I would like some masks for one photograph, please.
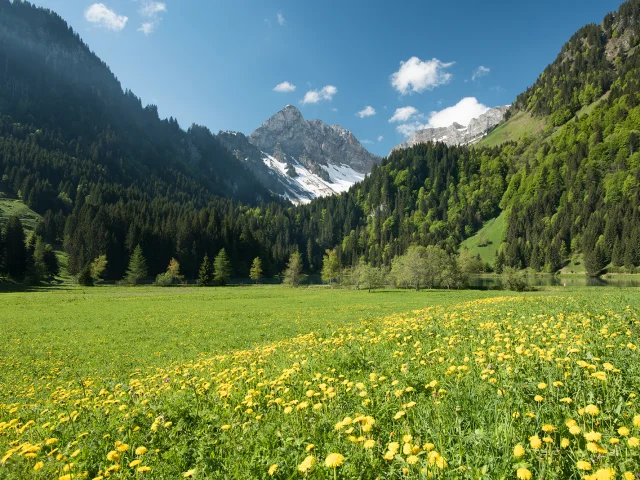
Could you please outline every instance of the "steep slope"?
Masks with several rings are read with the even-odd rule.
[[[408,148],[420,143],[437,142],[441,142],[451,146],[475,144],[483,138],[489,131],[503,120],[510,106],[490,108],[478,117],[471,120],[468,125],[463,125],[455,123],[447,127],[431,128],[422,129],[415,132],[412,135],[407,141],[395,147],[393,150]]]
[[[373,165],[379,163],[380,158],[370,153],[362,146],[351,132],[337,125],[329,126],[318,120],[306,121],[299,110],[293,106],[287,106],[264,123],[244,141],[241,134],[220,132],[219,138],[240,159],[244,160],[249,167],[270,190],[297,203],[304,203],[318,197],[344,192],[370,172]],[[257,161],[257,151],[260,152],[265,169]]]
[[[458,248],[462,240],[473,236],[488,220],[498,218],[505,222],[502,237],[494,242],[497,253],[495,264],[498,270],[505,266],[555,272],[574,258],[583,258],[587,272],[595,276],[606,268],[633,270],[640,266],[640,49],[640,0],[631,0],[621,6],[617,13],[607,15],[603,24],[584,27],[564,46],[559,57],[509,111],[514,137],[498,147],[448,147],[440,143],[420,143],[411,148],[395,151],[359,185],[339,201],[331,199],[314,202],[310,214],[318,224],[304,227],[309,231],[326,231],[326,218],[330,212],[335,244],[346,264],[362,256],[373,264],[387,263],[411,244],[437,244],[451,251]]]
[[[123,91],[121,85],[105,64],[91,52],[74,31],[56,14],[21,1],[0,0],[0,62],[2,69],[0,80],[0,133],[3,143],[0,147],[0,174],[8,177],[7,183],[14,193],[20,190],[26,203],[37,211],[72,207],[78,184],[112,184],[135,189],[150,196],[169,194],[178,183],[181,191],[176,198],[185,194],[193,198],[219,195],[256,203],[269,198],[270,194],[218,141],[206,128],[194,125],[185,133],[173,119],[161,120],[155,106],[143,107],[139,99],[129,91]],[[9,148],[37,151],[41,158],[38,163],[34,154],[6,155]]]

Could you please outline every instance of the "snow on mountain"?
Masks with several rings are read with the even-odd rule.
[[[296,203],[306,203],[317,197],[332,195],[347,191],[354,184],[364,179],[374,164],[380,163],[380,158],[367,151],[351,132],[338,125],[329,126],[318,120],[306,121],[296,107],[289,105],[274,115],[248,137],[236,132],[220,132],[217,137],[237,158],[244,162],[262,183],[273,192]]]
[[[509,106],[491,108],[477,118],[471,120],[467,126],[455,122],[448,127],[428,128],[416,131],[407,141],[395,147],[393,150],[408,148],[420,143],[426,143],[431,142],[435,143],[440,142],[450,145],[467,145],[476,143],[482,139],[488,132],[491,129],[500,123],[504,118]]]

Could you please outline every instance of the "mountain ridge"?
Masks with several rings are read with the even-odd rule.
[[[391,152],[408,148],[420,143],[437,142],[441,142],[450,146],[475,144],[479,141],[493,128],[501,123],[510,107],[508,104],[507,106],[495,107],[491,108],[477,117],[473,119],[465,126],[455,122],[447,127],[431,127],[415,131],[408,140],[394,147]]]
[[[287,105],[262,123],[254,132],[247,136],[238,132],[220,132],[217,137],[239,160],[244,161],[247,166],[265,186],[273,192],[295,203],[305,203],[315,198],[344,192],[367,175],[373,166],[380,162],[381,158],[368,152],[350,131],[339,125],[329,125],[318,119],[305,120],[299,109],[292,105]]]

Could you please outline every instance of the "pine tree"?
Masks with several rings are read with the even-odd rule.
[[[250,278],[258,283],[259,279],[261,278],[263,273],[262,268],[262,263],[260,258],[256,257],[253,261],[250,271]]]
[[[608,263],[606,258],[606,254],[600,242],[598,242],[595,247],[595,248],[584,254],[584,262],[586,271],[588,276],[595,277],[600,276],[603,272]]]
[[[284,283],[293,287],[298,287],[303,278],[302,271],[303,266],[302,263],[302,258],[299,252],[297,251],[290,255],[289,262],[286,269],[284,273]]]
[[[9,277],[19,282],[25,279],[27,267],[27,247],[25,243],[25,233],[21,222],[17,216],[12,216],[7,223],[5,234],[5,269]]]
[[[224,286],[231,275],[231,264],[226,253],[225,249],[223,248],[216,257],[214,261],[214,279],[219,285]]]
[[[124,282],[131,285],[136,285],[142,282],[147,275],[147,268],[142,249],[139,244],[135,249],[131,258],[125,277]]]
[[[94,279],[91,272],[91,265],[87,264],[81,271],[77,279],[79,285],[84,286],[94,286]]]
[[[5,266],[6,257],[5,250],[5,243],[2,228],[0,228],[0,279],[6,273]]]
[[[214,276],[213,265],[210,261],[208,255],[205,255],[204,259],[201,265],[199,272],[198,285],[203,286],[213,286],[215,281]]]

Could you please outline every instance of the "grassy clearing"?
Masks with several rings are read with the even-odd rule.
[[[28,293],[1,294],[0,327],[10,335],[0,341],[0,358],[19,354],[23,364],[46,364],[52,360],[64,366],[59,373],[66,379],[72,379],[79,375],[97,375],[122,380],[131,372],[143,367],[164,366],[172,362],[195,358],[201,354],[217,354],[233,349],[243,349],[313,331],[328,332],[361,321],[433,305],[451,303],[488,295],[477,292],[424,291],[419,292],[396,290],[369,293],[325,288],[293,289],[276,286],[221,288],[163,288],[151,287],[131,288],[110,286],[85,289],[75,287]],[[3,368],[0,379],[8,374]],[[32,340],[37,342],[38,348],[33,348]]]
[[[466,248],[474,255],[480,255],[484,263],[494,264],[496,254],[502,240],[506,225],[506,216],[503,211],[499,216],[486,222],[480,230],[473,236],[462,242],[461,248]]]
[[[488,135],[484,139],[480,141],[478,145],[490,147],[500,145],[508,141],[517,141],[526,135],[530,137],[540,134],[544,130],[545,124],[544,120],[533,116],[528,112],[518,112],[506,122],[498,126]]]
[[[20,200],[16,198],[11,198],[1,191],[0,192],[0,226],[4,227],[6,223],[11,216],[17,215],[23,223],[25,230],[29,231],[33,231],[40,219],[40,215],[39,215],[28,207]]]
[[[613,478],[612,473],[636,472],[640,461],[640,413],[637,396],[640,390],[640,365],[637,361],[640,297],[638,290],[569,290],[550,294],[472,299],[479,292],[400,293],[397,300],[386,300],[383,294],[326,290],[299,291],[271,288],[154,294],[149,290],[106,289],[97,293],[49,292],[30,303],[15,295],[10,308],[23,314],[21,323],[3,312],[0,412],[0,478],[184,478],[306,478],[544,478],[548,479]],[[235,339],[221,336],[235,319],[234,334],[247,345],[257,341],[261,318],[270,318],[272,338],[251,349],[229,350]],[[89,367],[95,374],[71,380],[60,374],[77,358],[93,362],[91,352],[104,354],[103,364]],[[147,358],[154,349],[148,341],[132,342],[132,335],[143,334],[169,344],[160,358]],[[55,350],[65,340],[67,356],[29,359],[33,349]],[[116,360],[111,351],[140,360],[134,371],[106,364]],[[32,315],[45,310],[47,296],[59,311],[44,318]],[[172,361],[183,346],[203,354]],[[426,308],[406,314],[380,315],[419,304]],[[226,327],[214,334],[212,318],[225,318]],[[66,311],[69,316],[86,313],[75,321],[55,320]],[[80,336],[80,332],[102,332],[93,338]],[[104,335],[105,342],[95,347],[91,342]],[[193,335],[207,326],[208,335]]]

